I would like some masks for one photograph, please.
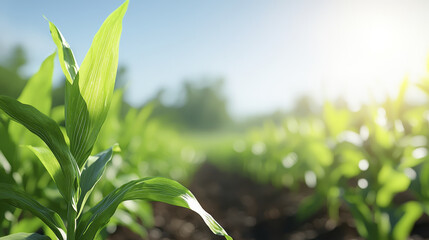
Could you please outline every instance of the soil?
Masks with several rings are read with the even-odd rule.
[[[319,239],[337,240],[342,239],[362,239],[358,234],[354,226],[353,218],[344,206],[340,207],[338,223],[328,219],[327,209],[323,208],[311,217],[303,221],[299,221],[297,217],[298,206],[304,198],[312,194],[312,190],[304,187],[297,192],[286,189],[282,189],[266,184],[261,184],[233,173],[223,171],[206,162],[197,172],[189,187],[201,204],[225,229],[235,240],[257,240],[286,239],[290,240]],[[148,239],[155,240],[166,240],[170,239],[183,240],[194,240],[225,239],[222,237],[213,235],[209,229],[197,214],[186,209],[161,203],[154,203],[155,227],[148,230]],[[409,239],[420,240],[429,238],[428,220],[426,215],[426,219],[421,219],[417,222]],[[142,239],[124,227],[118,227],[115,233],[110,236],[109,240],[118,240],[122,239],[133,240]]]

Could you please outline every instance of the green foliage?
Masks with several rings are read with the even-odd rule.
[[[244,136],[236,138],[224,151],[222,158],[216,157],[216,152],[210,154],[207,159],[216,159],[214,163],[222,165],[224,169],[233,169],[261,182],[273,184],[280,187],[286,187],[299,191],[304,184],[313,189],[313,194],[303,201],[297,212],[298,218],[302,220],[312,216],[325,206],[331,219],[338,222],[340,205],[345,205],[352,214],[359,234],[366,239],[407,239],[415,223],[423,213],[428,214],[429,186],[428,142],[429,130],[427,123],[427,107],[406,105],[405,96],[409,83],[405,80],[400,89],[396,99],[388,99],[382,104],[365,105],[358,111],[352,111],[343,106],[339,107],[332,103],[325,103],[322,114],[301,114],[285,116],[280,123],[266,122],[263,127],[255,127]],[[405,201],[398,201],[398,197],[405,195],[412,196]]]
[[[149,104],[140,109],[124,106],[123,89],[114,92],[122,21],[128,6],[127,1],[107,18],[96,35],[80,68],[69,44],[56,26],[49,21],[49,28],[57,50],[59,62],[65,77],[64,100],[65,106],[52,107],[52,81],[55,53],[48,56],[24,88],[25,82],[18,72],[25,61],[23,50],[18,47],[5,68],[0,66],[0,94],[9,96],[0,96],[0,166],[0,213],[0,235],[11,234],[0,239],[92,239],[104,237],[106,226],[122,224],[143,237],[146,233],[139,220],[146,226],[153,224],[151,207],[146,201],[158,201],[190,209],[198,213],[213,233],[230,238],[222,227],[203,209],[191,192],[174,180],[187,181],[205,155],[184,140],[183,135],[171,130],[170,125],[200,130],[216,130],[232,123],[226,108],[226,100],[222,93],[222,80],[196,87],[188,82],[183,85],[184,96],[180,104],[172,106],[161,105],[161,93]],[[396,98],[387,100],[383,103],[364,106],[356,113],[339,104],[326,102],[319,115],[310,97],[302,97],[296,103],[295,116],[280,113],[273,115],[275,120],[253,129],[244,136],[228,136],[227,140],[218,145],[215,140],[200,141],[199,136],[194,139],[216,163],[243,173],[261,182],[269,182],[277,186],[299,190],[304,184],[313,190],[313,194],[303,201],[297,212],[298,219],[309,218],[326,205],[330,218],[338,222],[340,205],[346,206],[353,216],[357,231],[364,239],[406,239],[422,214],[429,214],[429,157],[427,153],[429,132],[426,106],[408,106],[405,101],[405,95],[410,84],[405,80]],[[429,92],[429,79],[418,84],[422,90]],[[403,202],[395,199],[402,194],[412,195],[411,199]],[[122,203],[129,200],[139,200],[139,204],[131,205]],[[41,228],[45,235],[26,233],[40,231]],[[156,175],[164,177],[139,177]]]
[[[49,240],[50,238],[46,236],[41,235],[36,233],[15,233],[17,234],[12,234],[4,237],[0,237],[1,240]]]
[[[127,200],[141,200],[158,201],[174,205],[191,209],[199,214],[213,232],[218,235],[226,236],[227,239],[231,239],[223,229],[201,206],[190,191],[175,181],[164,178],[155,177],[157,178],[148,178],[132,181],[118,188],[106,197],[98,204],[90,210],[82,215],[80,222],[77,228],[77,237],[80,239],[92,239],[103,226],[106,225],[120,203]]]
[[[65,228],[63,222],[58,214],[51,210],[43,206],[36,201],[32,199],[32,197],[8,184],[0,184],[0,199],[5,202],[15,207],[27,210],[29,211],[42,220],[45,224],[51,228],[51,229],[59,239],[65,239]]]
[[[21,124],[44,141],[52,152],[55,158],[46,158],[41,162],[50,164],[49,161],[58,162],[61,167],[61,171],[64,176],[64,182],[58,182],[60,191],[68,202],[72,202],[72,198],[74,195],[74,184],[77,179],[79,170],[75,161],[69,150],[62,133],[57,123],[53,120],[36,109],[32,106],[23,104],[11,98],[4,96],[0,96],[0,109],[14,120]],[[56,176],[60,170],[54,166],[48,168],[54,171],[49,173],[53,176]],[[58,177],[54,180],[60,180]]]
[[[79,69],[69,45],[54,24],[49,23],[52,36],[58,50],[60,63],[66,77],[65,112],[65,130],[49,116],[51,109],[51,98],[47,98],[51,93],[51,87],[54,53],[46,59],[38,72],[31,79],[18,100],[5,96],[0,96],[0,132],[0,139],[4,146],[14,146],[14,140],[27,135],[19,126],[11,124],[10,119],[18,123],[41,139],[38,140],[24,138],[33,144],[25,144],[38,158],[61,194],[52,193],[53,199],[43,195],[39,200],[54,206],[55,210],[44,206],[32,196],[13,184],[23,181],[18,177],[0,182],[0,200],[8,206],[29,211],[44,223],[32,222],[32,227],[43,226],[46,236],[37,234],[15,233],[0,239],[47,239],[54,238],[63,240],[86,239],[95,239],[110,220],[122,202],[128,200],[137,200],[158,201],[191,209],[199,214],[214,233],[231,239],[224,230],[200,205],[190,191],[175,181],[164,178],[146,178],[130,181],[112,191],[94,206],[88,201],[97,184],[101,180],[108,163],[112,160],[113,155],[119,148],[115,146],[99,153],[94,156],[90,156],[108,112],[112,99],[118,60],[118,51],[123,19],[129,2],[125,2],[107,18],[94,38],[92,45]],[[8,152],[3,146],[1,150],[9,157],[1,165],[6,166],[7,161],[13,159],[21,162],[21,151]],[[33,175],[32,184],[42,184],[43,174],[38,180]],[[143,121],[148,115],[146,110],[140,112],[139,117]],[[59,206],[52,203],[56,199],[61,199]],[[8,176],[13,169],[4,168]],[[15,164],[13,171],[18,169],[19,164]],[[131,140],[126,138],[127,145],[131,144]],[[56,110],[52,113],[60,118]],[[36,147],[33,143],[43,145]],[[36,185],[33,189],[42,186]],[[5,211],[10,209],[0,209]]]
[[[107,163],[111,160],[113,152],[111,148],[107,150],[98,154],[94,157],[90,157],[87,161],[85,166],[82,171],[81,176],[81,182],[80,189],[81,187],[81,192],[78,204],[78,216],[79,216],[88,198],[95,186],[102,176],[106,167]]]
[[[113,91],[117,68],[118,60],[119,41],[122,28],[122,19],[129,3],[127,2],[111,14],[106,20],[98,31],[78,73],[72,83],[67,80],[66,91],[66,125],[67,133],[70,138],[70,144],[71,150],[80,168],[84,164],[87,158],[91,153],[92,149],[102,125],[104,123],[110,104]]]

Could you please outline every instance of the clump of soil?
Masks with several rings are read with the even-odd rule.
[[[342,239],[363,239],[357,234],[352,216],[345,207],[341,207],[339,213],[339,221],[335,222],[329,219],[325,208],[321,209],[311,217],[303,221],[299,221],[297,215],[298,207],[304,198],[312,194],[312,190],[304,187],[297,192],[283,188],[279,188],[266,184],[261,184],[233,173],[223,171],[206,162],[197,172],[189,187],[201,204],[225,229],[235,240],[259,240],[284,239],[293,240],[316,239],[327,239],[331,240]],[[155,227],[148,230],[148,239],[155,240],[166,240],[170,239],[183,240],[196,240],[225,239],[222,237],[213,235],[209,229],[197,214],[186,209],[161,203],[154,203]],[[428,229],[425,225],[429,221],[419,221],[414,228],[411,239],[419,240],[429,236]],[[109,239],[113,240],[126,239],[133,240],[141,239],[126,228],[120,227]]]

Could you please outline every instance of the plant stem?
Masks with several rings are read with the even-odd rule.
[[[71,203],[68,203],[67,214],[67,240],[75,240],[75,234],[76,220],[76,216],[77,214]]]

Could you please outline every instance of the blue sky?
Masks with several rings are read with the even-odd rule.
[[[290,108],[297,96],[308,94],[320,101],[325,98],[332,99],[342,94],[352,102],[358,103],[367,101],[372,96],[381,98],[388,94],[393,94],[401,79],[407,74],[413,78],[422,74],[429,44],[429,29],[426,25],[429,21],[429,1],[379,1],[313,0],[293,1],[228,0],[206,1],[145,1],[131,0],[124,22],[120,48],[120,63],[128,66],[129,89],[126,98],[135,105],[153,96],[160,87],[177,89],[183,79],[197,79],[203,77],[222,77],[226,78],[225,91],[230,102],[230,111],[236,116],[270,112],[278,108]],[[43,19],[43,15],[56,24],[72,47],[79,63],[81,63],[94,35],[104,20],[122,1],[105,0],[101,6],[99,1],[30,1],[4,0],[0,8],[0,29],[8,34],[0,37],[0,55],[16,43],[22,43],[30,53],[30,64],[26,70],[26,74],[34,72],[45,57],[56,49],[51,40],[47,22]],[[57,63],[56,79],[60,79],[60,71]]]

